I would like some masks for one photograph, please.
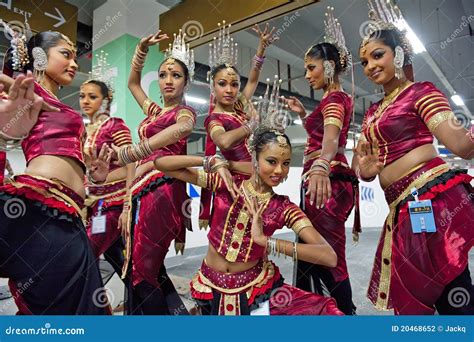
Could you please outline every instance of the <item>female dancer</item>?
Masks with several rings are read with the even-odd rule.
[[[296,286],[307,291],[312,291],[311,280],[312,277],[315,292],[323,296],[323,283],[329,291],[330,295],[336,299],[339,309],[347,315],[351,315],[355,310],[345,255],[345,223],[358,196],[358,179],[348,165],[344,154],[353,110],[353,99],[342,90],[339,78],[340,74],[351,68],[351,56],[345,45],[344,37],[340,27],[335,20],[332,9],[328,7],[325,42],[312,46],[305,54],[306,78],[313,89],[318,90],[322,89],[324,93],[321,103],[307,116],[303,104],[294,96],[287,100],[290,110],[297,112],[302,121],[308,135],[304,156],[304,164],[303,173],[307,179],[302,188],[302,208],[313,224],[334,249],[338,257],[338,265],[334,268],[329,268],[319,265],[313,265],[299,261],[296,270]],[[331,33],[336,30],[339,34],[336,39]],[[360,226],[355,225],[356,232]]]
[[[205,155],[212,155],[216,153],[216,145],[227,160],[232,161],[252,161],[247,148],[246,142],[251,130],[250,124],[251,120],[247,104],[252,98],[258,85],[259,77],[265,58],[265,50],[273,41],[274,28],[270,31],[268,23],[262,32],[257,24],[253,29],[258,35],[260,39],[256,54],[253,58],[246,85],[240,94],[240,76],[235,66],[237,59],[237,49],[232,46],[232,41],[224,22],[219,35],[209,53],[211,88],[211,102],[209,110],[209,114],[204,123],[207,133]],[[202,188],[201,199],[202,207],[199,224],[201,228],[207,228],[211,211],[211,201],[212,193]],[[248,179],[250,175],[236,174],[243,179]],[[218,50],[217,46],[222,46],[222,50]],[[232,55],[227,55],[228,51],[232,51]]]
[[[108,303],[101,300],[104,296],[101,277],[86,235],[81,215],[85,195],[84,182],[85,168],[82,155],[82,145],[85,131],[81,115],[58,100],[56,94],[59,88],[72,82],[77,69],[75,48],[67,37],[57,32],[41,32],[32,37],[27,44],[13,50],[13,66],[19,71],[35,68],[35,93],[51,106],[57,107],[57,111],[46,110],[41,112],[36,123],[26,136],[13,139],[21,142],[27,163],[26,173],[15,176],[9,184],[0,187],[0,203],[5,210],[0,211],[0,276],[10,278],[9,284],[20,314],[105,314]],[[91,163],[91,177],[100,180],[105,178],[101,167],[111,157],[104,158],[105,149],[100,152],[100,159]],[[6,87],[12,85],[12,80],[4,77]],[[23,97],[20,89],[18,96]]]
[[[433,135],[451,151],[462,158],[470,159],[474,157],[474,144],[466,130],[457,123],[447,99],[431,82],[413,82],[411,68],[412,49],[404,33],[394,24],[403,19],[398,8],[382,1],[375,7],[371,6],[370,17],[374,21],[369,34],[362,42],[359,53],[365,75],[375,84],[383,86],[386,95],[382,100],[372,105],[365,114],[362,130],[363,137],[359,143],[353,165],[362,179],[371,180],[378,175],[390,209],[389,214],[385,222],[377,250],[368,292],[368,297],[378,309],[394,309],[395,314],[433,314],[436,309],[441,314],[474,314],[473,290],[468,265],[468,253],[474,242],[474,219],[473,190],[469,183],[472,178],[460,170],[453,170],[438,156],[433,144]],[[471,294],[461,306],[455,299],[461,293]]]
[[[314,228],[303,212],[285,196],[275,194],[271,188],[279,184],[288,175],[291,158],[291,146],[287,136],[275,130],[260,128],[254,133],[250,148],[254,151],[257,162],[255,171],[250,179],[246,180],[233,176],[240,191],[234,197],[227,189],[220,174],[210,173],[192,167],[204,165],[205,170],[212,172],[227,164],[214,156],[204,158],[189,156],[172,156],[155,159],[155,167],[171,176],[215,191],[215,204],[210,226],[208,252],[198,273],[191,281],[191,294],[196,299],[203,314],[226,315],[248,315],[255,309],[274,315],[301,314],[314,315],[331,314],[338,315],[342,314],[337,308],[334,300],[300,290],[285,284],[277,266],[267,259],[267,253],[279,254],[331,267],[336,266],[337,257],[332,248]],[[286,225],[295,231],[306,243],[301,244],[271,237],[274,232]]]
[[[169,37],[159,32],[141,40],[136,49],[129,78],[129,89],[147,117],[139,124],[139,135],[141,140],[139,144],[126,146],[117,151],[119,162],[123,164],[139,161],[137,165],[131,192],[132,197],[131,224],[124,230],[130,238],[127,243],[127,257],[132,256],[132,296],[127,299],[127,310],[129,314],[154,314],[163,315],[176,313],[185,313],[185,310],[174,311],[174,306],[183,307],[173,285],[167,276],[163,262],[173,239],[179,250],[183,251],[186,228],[191,229],[191,223],[182,205],[187,199],[186,186],[184,182],[168,177],[154,169],[153,160],[159,156],[186,154],[186,137],[191,133],[195,123],[195,110],[184,104],[184,93],[191,80],[194,68],[193,54],[186,45],[180,31],[164,61],[159,67],[159,84],[164,103],[163,108],[149,99],[141,87],[141,73],[148,48]],[[131,226],[132,232],[126,232]],[[170,304],[172,299],[176,304]]]
[[[122,212],[128,213],[129,202],[123,202],[127,198],[126,194],[131,184],[126,184],[127,173],[131,174],[128,179],[133,178],[134,164],[129,164],[125,167],[120,167],[112,163],[104,184],[96,184],[89,181],[86,189],[88,194],[86,199],[88,223],[86,229],[92,248],[97,259],[104,253],[105,258],[112,266],[117,273],[121,276],[124,260],[123,253],[124,245],[119,224],[119,218]],[[99,80],[89,80],[82,84],[80,91],[80,105],[82,110],[90,119],[90,124],[86,126],[87,138],[83,148],[87,166],[89,160],[94,160],[94,156],[98,154],[104,144],[110,145],[114,144],[119,147],[131,144],[132,140],[129,130],[122,119],[109,116],[112,99],[112,93],[107,84]],[[101,227],[94,218],[101,216],[105,217],[105,224]]]

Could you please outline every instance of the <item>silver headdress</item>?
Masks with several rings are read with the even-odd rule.
[[[411,64],[413,56],[413,48],[407,37],[406,22],[400,10],[397,6],[392,4],[390,0],[368,0],[368,4],[369,10],[368,14],[370,21],[368,25],[368,32],[362,42],[361,46],[365,46],[369,41],[371,36],[375,33],[384,30],[393,30],[399,33],[402,40],[402,45],[405,55],[405,64]]]
[[[90,74],[89,80],[96,80],[105,83],[111,92],[113,91],[113,80],[114,76],[109,64],[107,60],[108,54],[101,49],[100,53],[95,55],[96,59],[96,63],[93,65],[92,70]]]
[[[169,48],[165,51],[165,59],[176,59],[180,61],[187,67],[189,74],[190,80],[192,81],[194,74],[195,67],[194,58],[194,50],[190,49],[189,44],[186,44],[186,33],[183,33],[180,28],[178,35],[174,34],[174,40],[172,44],[169,44]]]
[[[351,68],[352,62],[352,57],[346,45],[345,38],[340,24],[337,19],[334,15],[334,8],[328,6],[325,14],[325,18],[324,22],[325,26],[325,33],[323,43],[328,43],[334,46],[337,50],[339,55],[341,67],[343,72],[345,72]]]
[[[287,107],[284,100],[280,95],[280,86],[282,82],[276,75],[271,88],[270,85],[270,79],[267,79],[267,85],[265,93],[254,104],[254,109],[258,114],[258,122],[252,122],[251,125],[252,131],[248,143],[249,150],[252,152],[254,148],[254,141],[255,133],[260,130],[270,130],[276,133],[284,139],[279,139],[279,143],[283,145],[287,144],[286,140],[283,136],[285,130],[288,125],[290,118]]]
[[[230,31],[231,23],[226,28],[225,21],[218,23],[219,29],[218,37],[214,37],[213,42],[209,44],[209,66],[212,68],[224,64],[228,67],[236,66],[238,60],[238,56],[237,43],[233,43],[233,38],[230,37]]]

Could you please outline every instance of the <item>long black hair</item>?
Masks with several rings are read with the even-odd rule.
[[[101,81],[93,79],[86,81],[81,85],[93,84],[99,87],[102,97],[107,100],[107,110],[110,111],[111,101],[112,103],[113,97],[111,89],[107,85],[107,84]]]
[[[321,59],[335,62],[335,74],[337,75],[341,73],[346,66],[341,65],[341,60],[337,48],[333,45],[329,43],[321,43],[311,46],[305,54],[305,57],[315,59]]]
[[[25,65],[18,71],[24,73],[28,70],[33,70],[33,66],[34,60],[32,52],[35,47],[40,47],[48,54],[49,50],[53,47],[57,46],[60,41],[62,40],[74,47],[74,45],[68,37],[59,32],[53,31],[44,31],[36,34],[30,38],[26,45],[29,63]],[[7,53],[6,64],[7,69],[13,70],[12,50],[10,48]]]
[[[412,48],[409,42],[407,42],[405,34],[396,29],[385,29],[372,32],[367,39],[364,39],[360,46],[361,48],[370,41],[377,40],[381,41],[385,45],[389,46],[395,54],[395,48],[398,46],[402,47],[405,53],[404,66],[412,64],[412,60],[413,54]]]
[[[270,143],[279,143],[278,138],[282,136],[284,137],[290,149],[291,149],[291,143],[289,138],[286,134],[278,132],[279,131],[266,127],[259,127],[253,134],[250,143],[250,147],[251,151],[255,152],[257,160],[260,153],[264,148],[264,147]]]
[[[221,64],[211,68],[210,75],[211,79],[214,80],[214,78],[220,71],[230,67],[231,68],[234,70],[237,75],[240,75],[236,67],[232,65],[222,64]]]
[[[174,61],[178,63],[182,68],[184,71],[185,82],[187,85],[190,81],[190,78],[189,71],[187,67],[183,62],[178,59],[174,59]],[[167,58],[160,64],[159,68],[160,70],[161,66],[170,58]]]

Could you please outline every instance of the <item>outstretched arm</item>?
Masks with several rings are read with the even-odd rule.
[[[248,80],[246,85],[242,93],[248,100],[251,100],[254,94],[258,84],[261,68],[263,64],[263,60],[265,56],[265,50],[273,41],[278,40],[278,37],[273,37],[273,33],[276,28],[269,29],[269,25],[268,22],[265,26],[263,33],[259,26],[255,25],[253,29],[259,36],[260,40],[257,49],[256,58],[253,62],[248,76]]]
[[[145,59],[150,47],[159,43],[159,42],[168,38],[167,34],[161,34],[161,30],[156,33],[141,39],[136,49],[135,54],[132,60],[132,65],[129,77],[128,83],[128,87],[137,102],[140,107],[142,107],[144,102],[148,96],[144,91],[141,86],[141,72],[144,66]]]

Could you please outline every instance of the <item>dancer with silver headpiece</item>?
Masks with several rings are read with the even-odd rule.
[[[127,216],[123,215],[120,223],[126,238],[126,259],[122,276],[129,276],[129,285],[126,301],[127,314],[146,314],[167,315],[176,312],[188,314],[167,274],[163,263],[170,245],[174,239],[177,252],[184,249],[186,229],[192,230],[189,216],[183,208],[183,203],[188,199],[185,182],[167,176],[153,167],[153,160],[161,156],[186,154],[187,138],[194,128],[196,117],[194,109],[184,104],[184,95],[192,80],[194,72],[194,55],[186,41],[186,36],[180,31],[167,51],[158,71],[158,80],[163,103],[163,107],[152,101],[141,87],[141,74],[149,48],[168,38],[166,34],[157,33],[141,39],[136,49],[129,78],[129,89],[146,116],[138,128],[140,143],[119,148],[114,147],[119,164],[137,163],[129,199],[123,206],[131,206]]]
[[[365,115],[362,128],[362,136],[358,144],[353,166],[362,179],[370,182],[377,176],[382,187],[390,210],[385,222],[376,254],[367,296],[377,308],[383,310],[394,309],[395,314],[433,314],[436,310],[440,314],[474,314],[474,293],[468,266],[468,254],[474,243],[474,213],[473,190],[470,184],[472,177],[466,174],[466,170],[452,169],[438,155],[433,143],[434,137],[456,155],[466,159],[474,158],[473,127],[469,132],[457,122],[446,96],[430,82],[414,82],[412,67],[413,51],[406,34],[406,23],[399,9],[389,1],[369,1],[369,32],[362,42],[359,52],[360,60],[365,74],[373,83],[383,86],[385,95],[383,99],[369,107]],[[466,303],[462,306],[453,301],[461,293],[469,294]],[[462,211],[458,210],[462,201]]]
[[[305,77],[313,89],[325,91],[319,105],[308,115],[303,105],[296,97],[290,97],[287,101],[289,108],[298,114],[308,135],[304,156],[303,175],[303,182],[301,190],[301,206],[315,227],[334,249],[338,257],[338,264],[334,269],[299,261],[295,269],[296,287],[323,295],[323,288],[327,289],[330,295],[336,299],[339,309],[348,315],[355,313],[355,306],[352,301],[352,291],[347,268],[345,248],[346,244],[345,223],[352,209],[356,203],[356,218],[353,231],[356,240],[360,231],[360,222],[358,214],[358,183],[356,175],[351,169],[344,154],[353,112],[353,98],[342,90],[340,75],[351,70],[352,58],[346,46],[344,37],[340,24],[334,15],[333,8],[328,7],[326,14],[324,41],[309,48],[305,55]]]

